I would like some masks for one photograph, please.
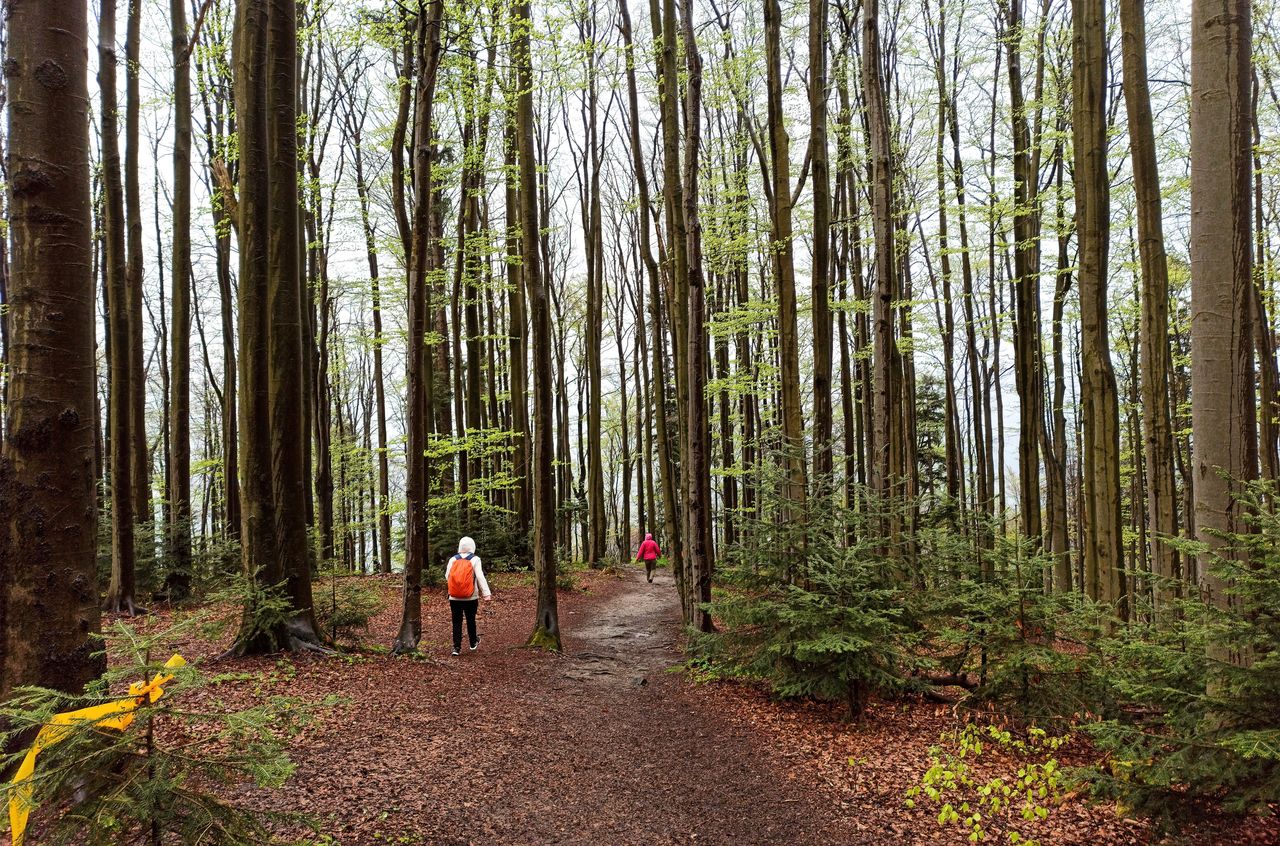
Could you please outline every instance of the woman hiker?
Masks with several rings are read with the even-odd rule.
[[[643,560],[646,568],[647,580],[652,584],[656,561],[661,555],[661,551],[658,545],[653,539],[651,533],[646,533],[644,541],[640,545],[636,557],[637,561]]]
[[[461,647],[462,620],[465,614],[470,651],[477,651],[480,641],[476,628],[476,616],[479,600],[482,595],[486,602],[493,598],[483,572],[481,559],[475,555],[475,541],[469,537],[462,537],[458,545],[458,553],[448,561],[445,575],[451,608],[453,645],[452,656],[459,656]]]

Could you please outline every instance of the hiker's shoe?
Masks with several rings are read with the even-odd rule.
[[[453,657],[457,657],[460,655],[460,651],[456,648],[452,650],[451,655]]]
[[[470,645],[469,649],[473,652],[477,650],[480,644],[480,639],[478,636],[473,644]]]

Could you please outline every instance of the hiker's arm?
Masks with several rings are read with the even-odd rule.
[[[491,599],[491,592],[483,571],[482,563],[479,557],[473,557],[472,560],[476,580],[480,588],[481,595],[486,599]]]

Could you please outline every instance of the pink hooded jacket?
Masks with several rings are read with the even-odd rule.
[[[661,551],[657,543],[652,539],[652,535],[647,533],[644,540],[640,545],[637,553],[636,560],[655,560],[661,556]]]

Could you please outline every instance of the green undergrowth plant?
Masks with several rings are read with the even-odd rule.
[[[921,627],[920,662],[930,676],[950,678],[966,686],[971,703],[994,704],[1024,719],[1045,722],[1069,719],[1085,711],[1099,712],[1109,697],[1105,685],[1100,683],[1098,657],[1094,646],[1100,634],[1100,610],[1073,593],[1054,593],[1045,591],[1045,575],[1051,564],[1048,556],[1015,537],[995,535],[994,526],[978,524],[968,532],[957,532],[951,524],[926,520],[915,535],[919,557],[930,564],[921,573],[922,588],[909,596],[914,615]]]
[[[870,532],[848,524],[863,517],[826,501],[809,506],[807,523],[796,521],[751,525],[744,534],[752,539],[728,549],[726,566],[718,574],[725,589],[709,605],[723,632],[692,639],[696,654],[725,666],[725,673],[767,679],[776,695],[783,697],[812,697],[846,703],[850,716],[860,715],[871,693],[897,693],[910,686],[912,624],[902,597],[901,565]]]
[[[160,648],[181,633],[170,628],[144,636],[124,623],[116,623],[105,637],[117,665],[79,697],[35,687],[20,688],[0,708],[6,748],[19,750],[7,756],[8,770],[19,764],[37,731],[59,714],[111,702],[128,701],[135,705],[132,722],[122,727],[101,722],[100,718],[76,721],[59,730],[57,743],[43,747],[28,785],[32,813],[26,843],[113,846],[124,844],[198,843],[219,846],[274,842],[277,831],[306,824],[304,817],[264,811],[243,800],[256,788],[281,787],[295,772],[287,754],[289,741],[325,703],[309,703],[282,697],[264,697],[248,708],[220,708],[210,680],[197,666],[163,667],[169,655]],[[129,696],[129,685],[155,682],[158,674],[161,691]],[[2,798],[7,802],[21,789],[6,783]]]
[[[287,645],[279,641],[278,633],[285,632],[294,612],[283,583],[272,585],[263,583],[256,577],[250,578],[242,574],[230,576],[225,587],[209,596],[209,600],[213,605],[227,607],[228,613],[207,619],[202,633],[209,639],[223,639],[232,628],[237,629],[237,642],[253,641],[260,638],[265,639],[269,648],[264,651],[275,652]]]
[[[1034,725],[1017,734],[995,725],[980,726],[969,722],[960,729],[942,733],[939,744],[930,750],[930,763],[917,784],[906,790],[904,805],[913,809],[922,803],[938,810],[937,820],[939,827],[958,826],[965,830],[969,841],[976,843],[988,840],[995,830],[1003,831],[1007,843],[1034,846],[1039,842],[1017,830],[1021,824],[1046,819],[1063,798],[1064,772],[1054,753],[1071,738],[1066,735],[1052,735]],[[994,747],[999,756],[985,755]]]
[[[321,632],[335,642],[341,639],[356,641],[361,633],[367,632],[370,623],[385,607],[385,598],[378,584],[366,578],[343,571],[332,570],[323,574],[313,589],[316,622]]]
[[[1206,603],[1195,585],[1181,587],[1184,597],[1151,614],[1103,645],[1121,704],[1115,715],[1089,728],[1097,743],[1110,754],[1110,761],[1092,771],[1097,793],[1118,800],[1122,806],[1169,822],[1202,800],[1211,800],[1228,811],[1271,814],[1280,792],[1280,516],[1271,507],[1274,491],[1270,484],[1257,483],[1244,487],[1243,498],[1250,530],[1223,538],[1231,555],[1215,553],[1201,557],[1225,583],[1227,603]],[[1184,557],[1206,552],[1201,545],[1183,544]]]

